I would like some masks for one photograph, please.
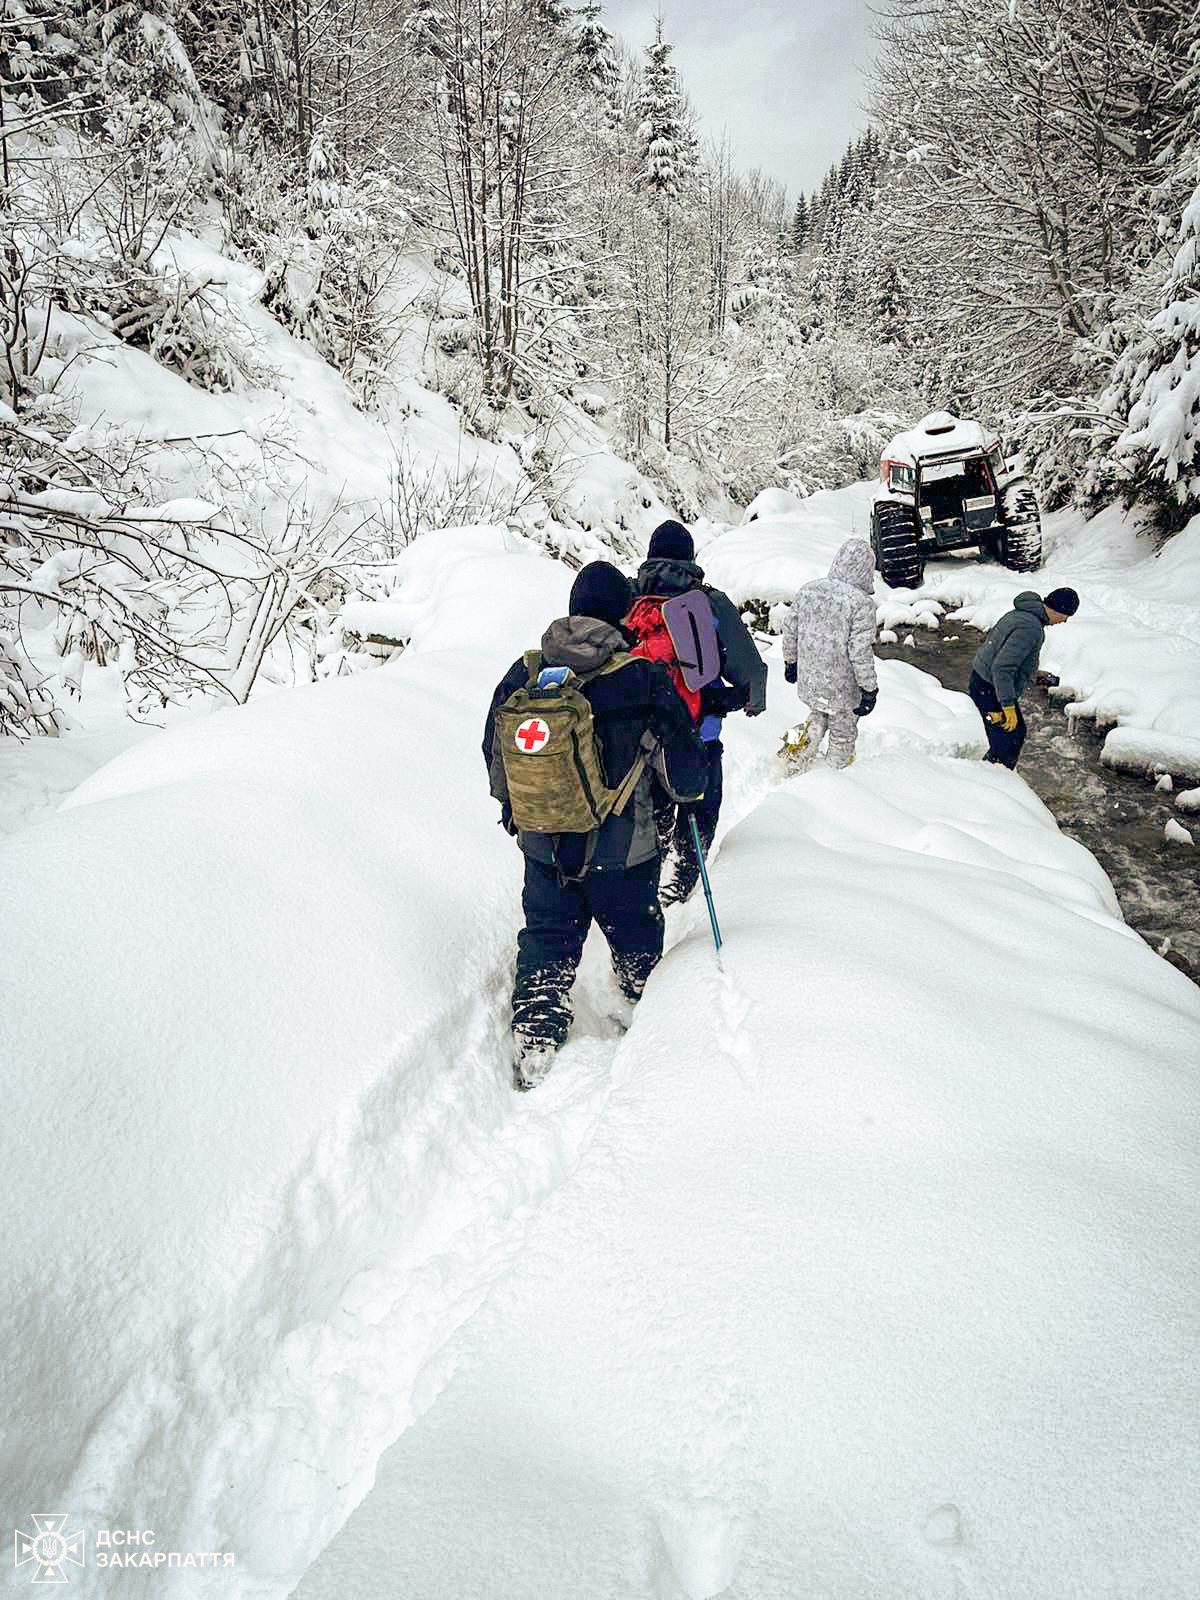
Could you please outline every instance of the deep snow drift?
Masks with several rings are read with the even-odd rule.
[[[1107,880],[1016,778],[959,760],[983,744],[973,708],[910,667],[887,662],[854,769],[780,783],[773,749],[799,709],[774,660],[768,716],[730,723],[727,831],[713,872],[727,946],[716,970],[701,903],[673,913],[671,951],[623,1042],[598,1022],[611,986],[600,949],[588,948],[576,1035],[543,1089],[518,1101],[508,1086],[506,1002],[518,911],[519,856],[496,823],[477,746],[491,686],[564,604],[571,574],[493,529],[420,539],[402,559],[398,600],[414,643],[392,666],[181,724],[125,752],[49,816],[0,845],[0,876],[13,906],[0,982],[0,1048],[9,1086],[2,1145],[7,1418],[1,1471],[16,1528],[50,1505],[87,1528],[153,1527],[161,1548],[235,1553],[223,1593],[285,1595],[369,1490],[380,1454],[399,1437],[384,1484],[305,1582],[310,1593],[696,1595],[931,1593],[931,1585],[999,1595],[1196,1591],[1194,1307],[1200,999],[1120,923]],[[155,1594],[212,1593],[216,1577],[156,1571]],[[92,1543],[76,1592],[112,1593]]]

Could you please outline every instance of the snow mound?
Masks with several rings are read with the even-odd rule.
[[[759,520],[803,514],[804,499],[789,491],[776,487],[770,487],[759,492],[746,508],[742,520],[744,526]]]
[[[1121,770],[1152,776],[1164,766],[1187,781],[1200,781],[1200,737],[1186,737],[1138,727],[1115,727],[1107,734],[1101,754],[1103,764]],[[1079,701],[1068,708],[1071,715],[1080,715]]]
[[[882,459],[913,464],[930,456],[985,449],[997,443],[996,435],[983,428],[977,421],[957,418],[943,410],[927,414],[914,428],[903,431],[892,438],[883,449]]]
[[[8,1423],[0,1470],[31,1504],[62,1502],[85,1525],[154,1527],[173,1549],[236,1552],[239,1568],[284,1592],[368,1486],[378,1454],[432,1396],[424,1364],[484,1295],[541,1196],[568,1172],[609,1088],[605,1074],[494,1158],[482,1154],[502,1123],[515,1132],[504,1052],[506,990],[519,905],[520,857],[496,824],[478,750],[488,687],[565,603],[571,572],[543,558],[494,555],[497,530],[465,530],[442,549],[442,604],[414,602],[414,642],[395,667],[287,693],[179,725],[139,743],[85,781],[59,813],[3,842],[0,875],[21,917],[8,920],[0,997],[0,1044],[11,1110],[0,1132],[6,1294],[0,1334],[7,1360]],[[438,648],[457,628],[485,653]],[[99,1568],[73,1578],[82,1593],[104,1592]],[[473,571],[468,627],[458,608]]]
[[[703,565],[707,581],[726,592],[738,605],[753,599],[768,603],[791,602],[798,588],[817,577],[826,577],[833,557],[849,537],[868,538],[872,485],[860,484],[847,489],[815,493],[800,503],[799,509],[777,511],[722,534],[703,549]]]

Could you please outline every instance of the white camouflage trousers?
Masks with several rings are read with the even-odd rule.
[[[809,743],[795,760],[796,770],[805,771],[819,760],[822,742],[828,731],[828,744],[825,764],[834,769],[841,769],[849,765],[854,756],[859,718],[851,711],[838,711],[832,712],[812,711],[808,723]]]

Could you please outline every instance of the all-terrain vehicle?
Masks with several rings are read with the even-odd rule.
[[[976,421],[957,419],[943,410],[928,415],[912,429],[895,436],[882,453],[880,473],[883,490],[871,509],[871,542],[878,572],[889,587],[917,587],[923,580],[925,559],[944,551],[978,548],[1015,572],[1034,571],[1042,564],[1041,515],[1033,490],[1023,475],[1009,471],[998,438]]]

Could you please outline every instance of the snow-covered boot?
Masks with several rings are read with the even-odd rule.
[[[669,906],[686,901],[695,889],[699,876],[699,867],[693,858],[681,857],[676,859],[675,869],[672,876],[661,888],[659,898],[662,906]]]
[[[519,1092],[525,1092],[534,1088],[543,1081],[551,1069],[559,1046],[542,1038],[526,1038],[514,1032],[513,1088]]]

